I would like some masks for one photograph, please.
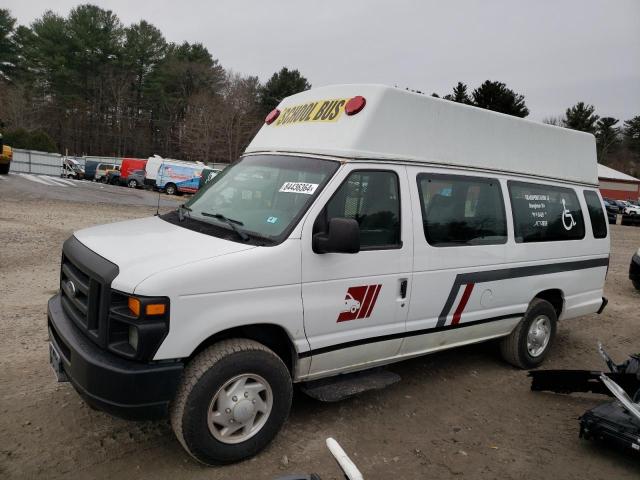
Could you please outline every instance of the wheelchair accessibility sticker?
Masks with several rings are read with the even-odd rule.
[[[337,322],[359,319],[365,319],[370,317],[372,313],[382,286],[380,283],[375,285],[369,285],[353,287],[349,288],[344,299],[343,305],[338,317]]]
[[[571,212],[567,209],[565,200],[563,197],[562,201],[563,209],[562,216],[562,220],[564,228],[568,231],[572,229],[576,224],[576,223]]]

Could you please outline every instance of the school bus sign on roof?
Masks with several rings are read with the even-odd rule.
[[[284,108],[282,112],[274,124],[274,126],[279,126],[309,122],[334,122],[338,120],[343,113],[347,99],[330,99],[326,100],[313,101]]]

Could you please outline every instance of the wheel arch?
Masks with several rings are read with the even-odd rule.
[[[186,361],[187,363],[202,351],[208,347],[222,340],[234,338],[242,338],[256,341],[269,348],[283,361],[293,378],[294,375],[297,357],[297,351],[291,338],[287,331],[281,326],[274,324],[262,323],[260,324],[252,324],[229,328],[216,333],[201,342],[193,351]]]
[[[533,298],[538,298],[546,301],[550,303],[553,307],[556,312],[557,318],[559,319],[564,310],[565,301],[564,300],[564,294],[562,290],[557,288],[551,288],[553,289],[548,289],[538,292]]]

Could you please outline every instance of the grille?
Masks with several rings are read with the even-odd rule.
[[[106,348],[108,339],[108,313],[110,301],[111,283],[118,273],[118,267],[85,246],[73,236],[66,240],[63,246],[60,280],[60,296],[63,310],[81,332],[101,347]]]
[[[97,341],[100,339],[100,317],[99,313],[101,294],[101,286],[99,282],[91,278],[89,274],[82,270],[80,266],[73,263],[68,257],[63,255],[61,271],[61,296],[62,306],[65,312],[81,330],[85,331],[89,337]]]

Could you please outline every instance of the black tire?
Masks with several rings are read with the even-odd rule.
[[[635,288],[635,289],[640,290],[640,281],[634,280],[632,280],[632,283]]]
[[[6,163],[8,164],[1,164],[0,167],[0,174],[8,174],[10,169],[10,163]]]
[[[127,186],[130,188],[134,188],[134,189],[138,187],[138,184],[136,180],[133,179],[128,181]]]
[[[108,180],[106,176],[103,176],[100,178],[100,182],[104,184],[107,184],[108,182]]]
[[[165,190],[166,194],[170,195],[174,195],[177,194],[177,190],[176,186],[172,183],[170,183],[165,186]]]
[[[260,343],[245,339],[229,339],[217,343],[198,354],[186,367],[181,385],[170,409],[171,424],[177,438],[189,454],[201,463],[208,465],[218,465],[236,462],[252,456],[264,449],[276,435],[288,417],[292,398],[292,383],[288,369],[279,357],[272,351]],[[215,438],[209,428],[207,419],[210,405],[215,394],[230,380],[237,376],[249,373],[258,375],[268,382],[273,395],[272,407],[265,423],[255,434],[246,440],[235,444],[225,443]]]
[[[523,318],[509,336],[505,337],[501,340],[500,347],[501,353],[504,359],[513,366],[523,369],[529,369],[538,367],[542,364],[553,344],[555,338],[557,327],[557,315],[553,306],[546,300],[535,298],[530,304]],[[531,355],[527,347],[529,330],[533,323],[539,318],[544,316],[549,319],[550,327],[550,335],[549,340],[544,349],[541,353],[535,356]]]

